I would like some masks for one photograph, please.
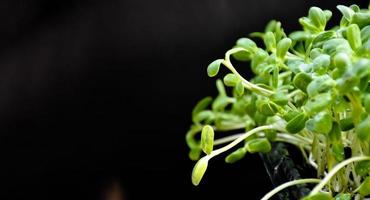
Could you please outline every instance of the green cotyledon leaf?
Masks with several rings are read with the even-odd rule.
[[[235,89],[235,91],[238,96],[242,96],[244,93],[244,87],[242,82],[240,81],[236,84]]]
[[[370,195],[370,177],[367,177],[362,183],[359,188],[359,192],[362,196],[366,196]]]
[[[352,200],[351,194],[347,193],[342,193],[338,194],[337,196],[335,196],[334,200]]]
[[[270,101],[266,100],[260,100],[256,102],[257,106],[257,110],[262,114],[267,116],[271,116],[276,115],[274,114],[278,112],[278,106],[274,103]]]
[[[227,86],[231,87],[235,87],[240,80],[239,79],[235,74],[230,73],[226,75],[223,80],[224,80],[224,84]]]
[[[317,77],[308,84],[307,89],[307,94],[311,97],[317,95],[317,94],[326,92],[332,89],[336,84],[336,83],[330,76],[326,75],[322,75],[322,76]]]
[[[217,75],[219,71],[221,64],[223,61],[223,59],[218,59],[212,62],[208,65],[207,70],[208,76],[213,77]]]
[[[248,152],[253,153],[266,153],[271,151],[271,145],[268,139],[264,138],[255,138],[257,139],[252,139],[248,141],[245,145],[246,148]]]
[[[236,45],[239,47],[241,47],[251,52],[255,51],[257,47],[256,43],[252,40],[248,38],[241,38],[237,40]]]
[[[355,167],[355,171],[358,175],[363,176],[364,176],[370,173],[370,161],[360,161],[362,162],[358,162]]]
[[[362,141],[369,141],[370,137],[370,116],[368,116],[368,117],[361,121],[356,128],[357,137]]]
[[[335,121],[333,121],[332,126],[332,128],[328,135],[328,139],[329,138],[331,142],[341,142],[342,140],[342,135],[340,125]]]
[[[330,193],[324,192],[321,192],[307,196],[300,200],[333,200],[333,198]]]
[[[279,59],[284,59],[286,54],[288,51],[292,43],[292,40],[289,38],[284,38],[278,42],[276,51],[277,57],[281,58]]]
[[[201,146],[202,150],[207,154],[209,154],[211,153],[213,149],[214,137],[214,131],[212,127],[208,125],[207,125],[203,127],[201,134]]]
[[[320,29],[323,29],[325,27],[326,21],[326,17],[324,12],[321,8],[317,7],[311,7],[309,10],[309,14],[308,16],[311,21],[314,25]]]
[[[352,117],[347,117],[349,118],[345,118],[341,119],[339,123],[340,123],[340,127],[342,131],[348,131],[354,128],[354,124],[353,119]]]
[[[267,49],[267,50],[272,51],[276,48],[276,42],[275,35],[271,32],[267,32],[264,36],[263,40],[264,40],[265,45]]]
[[[270,97],[271,100],[278,105],[282,106],[286,105],[289,101],[288,95],[284,92],[282,91],[278,91]]]
[[[192,173],[192,181],[193,185],[198,186],[203,177],[207,169],[208,165],[209,158],[207,156],[205,157],[204,157],[199,160],[198,161],[194,167]]]
[[[321,111],[328,107],[332,104],[333,98],[331,93],[323,93],[321,94],[315,95],[315,96],[310,98],[303,107],[306,112],[310,115],[312,115]]]
[[[340,5],[338,5],[337,8],[342,14],[345,19],[349,21],[351,21],[352,17],[355,13],[352,9],[346,6]]]
[[[194,119],[198,113],[204,110],[210,105],[212,101],[212,97],[206,97],[204,98],[197,103],[192,112],[192,115],[193,121]]]
[[[234,163],[240,160],[245,157],[245,156],[247,152],[245,148],[240,148],[230,154],[225,158],[225,162],[228,163]]]
[[[304,92],[306,92],[307,87],[310,82],[312,81],[312,77],[308,74],[304,72],[300,72],[302,73],[299,73],[294,77],[293,82],[294,86],[296,87]]]
[[[327,112],[320,112],[312,118],[307,121],[306,124],[306,128],[311,131],[317,133],[327,134],[331,131],[333,122],[332,116]]]
[[[364,95],[364,101],[363,99],[364,104],[363,102],[366,111],[369,115],[370,113],[370,93]]]
[[[370,13],[367,9],[367,12],[357,12],[353,14],[351,21],[354,24],[356,24],[361,28],[365,26],[370,24]]]
[[[347,27],[347,33],[346,31],[348,41],[353,50],[356,50],[360,48],[362,44],[361,36],[361,32],[359,28],[356,24],[351,24],[351,25]]]
[[[305,113],[301,113],[297,115],[287,123],[286,128],[286,130],[290,133],[297,133],[301,131],[301,130],[305,128],[305,124],[308,119],[307,115]]]

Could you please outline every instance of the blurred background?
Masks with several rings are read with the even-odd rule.
[[[95,1],[73,0],[56,1],[44,0],[23,1],[19,0],[1,0],[0,5],[0,170],[0,200],[35,199],[128,199],[258,199],[272,188],[259,156],[252,155],[233,165],[224,164],[223,156],[212,160],[202,183],[197,187],[192,186],[190,178],[193,162],[188,159],[188,150],[184,140],[185,134],[191,123],[191,111],[196,102],[204,96],[216,94],[215,79],[207,77],[206,70],[208,63],[223,56],[224,52],[231,47],[237,39],[255,31],[262,31],[269,20],[274,19],[281,21],[286,33],[299,28],[298,18],[307,14],[309,7],[314,5],[333,11],[334,16],[330,23],[338,22],[339,14],[335,7],[338,3],[348,5],[356,3],[367,7],[367,0],[345,0],[341,1],[325,0],[207,0],[191,1],[169,0],[148,1],[142,0],[115,0]],[[108,198],[106,191],[113,191],[117,197]],[[245,70],[245,77],[252,76]]]

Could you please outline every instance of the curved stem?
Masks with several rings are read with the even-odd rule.
[[[284,142],[287,143],[292,144],[298,147],[302,147],[306,149],[306,150],[310,150],[311,149],[310,144],[305,141],[300,140],[300,139],[288,134],[282,133],[278,133],[277,136],[276,141]]]
[[[246,133],[238,133],[240,134],[236,134],[228,136],[218,139],[214,140],[214,145],[219,145],[225,143],[230,142],[238,138],[244,134]]]
[[[308,150],[311,148],[310,145],[310,143],[304,140],[300,140],[300,139],[293,136],[289,134],[282,133],[278,133],[277,136],[276,141],[288,143],[292,144],[299,147],[302,147]],[[214,141],[214,145],[218,145],[233,141],[234,140],[240,137],[246,133],[240,133],[232,135],[217,139]],[[265,136],[263,133],[262,135],[258,135],[264,137]]]
[[[301,91],[297,89],[298,90],[295,90],[288,94],[288,98],[291,98],[295,96],[296,94],[301,93]]]
[[[360,156],[356,157],[353,157],[346,160],[340,163],[333,168],[325,177],[311,192],[310,195],[317,194],[331,179],[337,172],[347,165],[353,162],[356,162],[366,160],[370,160],[370,157],[366,156]]]
[[[276,127],[273,125],[264,125],[266,126],[261,126],[251,130],[251,131],[245,133],[236,139],[234,141],[223,147],[213,151],[212,152],[209,156],[211,158],[220,154],[232,148],[244,140],[248,137],[254,134],[264,130],[274,129]]]
[[[308,160],[310,165],[316,169],[317,171],[318,167],[318,166],[315,162],[313,158],[313,154],[311,152],[309,155],[309,160]]]
[[[186,136],[186,140],[187,144],[190,149],[197,148],[200,146],[198,144],[194,137],[198,133],[202,130],[202,126],[200,125],[194,125],[194,127],[193,125],[187,133]]]
[[[248,81],[241,76],[235,69],[230,61],[230,55],[236,53],[240,51],[245,51],[245,49],[241,48],[235,48],[226,52],[224,61],[222,63],[233,73],[242,81],[244,87],[248,89],[249,90],[260,93],[262,95],[266,96],[270,96],[275,93],[274,92],[258,86]]]
[[[271,198],[272,196],[289,187],[296,185],[308,183],[318,183],[322,180],[318,179],[313,178],[309,179],[304,179],[294,180],[283,184],[277,187],[265,195],[261,200],[267,200]]]
[[[235,124],[227,126],[221,127],[211,126],[213,127],[215,131],[220,131],[224,132],[225,131],[229,131],[241,129],[245,129],[245,123],[235,123]]]
[[[282,79],[287,77],[291,75],[293,73],[290,71],[286,71],[281,73],[280,72],[279,78],[281,78]]]

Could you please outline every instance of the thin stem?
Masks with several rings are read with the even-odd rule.
[[[298,138],[310,144],[310,146],[313,142],[314,141],[306,137],[304,137],[298,134],[293,135],[297,138]]]
[[[283,72],[279,74],[279,78],[282,79],[287,77],[291,75],[293,73],[290,71],[286,71],[284,72]]]
[[[291,102],[289,100],[288,105],[291,109],[297,110],[296,106]]]
[[[293,54],[289,52],[287,52],[287,56],[293,58],[300,58],[305,59],[305,55],[300,53],[294,49],[292,48],[293,49],[289,49],[295,54]]]
[[[310,144],[303,140],[303,141],[291,135],[283,133],[278,133],[277,136],[276,141],[283,142],[295,145],[296,146],[301,147],[307,150],[309,150],[311,149]],[[214,141],[214,145],[218,145],[230,142],[240,137],[246,133],[238,133],[240,134],[236,134],[232,135],[217,139]],[[263,137],[264,137],[264,134],[258,136]]]
[[[309,150],[311,148],[309,143],[307,141],[301,140],[300,139],[289,134],[282,133],[278,133],[277,136],[276,140],[288,143],[295,145],[299,147],[303,146],[304,148]]]
[[[346,160],[340,163],[333,168],[325,177],[311,192],[310,194],[313,195],[318,193],[331,179],[337,172],[347,165],[353,162],[356,162],[366,160],[370,160],[370,157],[366,156],[359,156],[357,157],[353,157]]]
[[[210,158],[211,158],[220,154],[232,148],[250,136],[254,134],[264,130],[274,129],[277,128],[273,125],[264,125],[266,126],[261,126],[251,130],[251,131],[245,133],[236,139],[234,141],[223,147],[213,151],[211,152],[213,153],[209,154]]]
[[[198,133],[202,130],[202,126],[200,125],[196,125],[192,127],[191,128],[187,133],[186,136],[186,140],[189,147],[189,148],[193,149],[194,148],[198,148],[198,144],[194,137]]]
[[[235,48],[226,52],[225,56],[225,60],[223,62],[224,65],[242,81],[244,87],[251,91],[258,92],[263,95],[266,96],[270,96],[275,93],[274,92],[258,86],[248,81],[241,76],[235,69],[230,61],[230,55],[237,52],[241,51],[245,51],[245,49],[241,48]]]
[[[319,179],[312,178],[308,179],[304,179],[294,180],[283,184],[277,187],[265,195],[261,200],[267,200],[271,198],[272,196],[289,187],[296,185],[310,183],[318,183],[322,180]]]
[[[306,162],[308,162],[308,157],[306,152],[304,148],[304,147],[301,146],[300,149],[303,156]],[[308,151],[312,148],[309,147],[309,149],[307,149]]]
[[[227,126],[228,127],[221,127],[217,128],[216,126],[211,126],[213,127],[215,131],[229,131],[233,130],[244,129],[245,127],[245,123],[235,123],[235,124]]]
[[[218,145],[233,141],[234,140],[238,138],[244,134],[246,133],[238,133],[240,134],[236,134],[225,137],[218,139],[217,138],[214,142],[214,145]]]
[[[361,186],[357,187],[353,192],[350,193],[355,194],[359,191],[360,187]]]
[[[297,94],[301,92],[301,91],[297,89],[298,90],[295,90],[288,94],[288,98],[292,98],[293,97]]]
[[[318,166],[315,162],[313,158],[313,154],[311,152],[309,155],[309,164],[315,168],[316,169],[318,169]]]

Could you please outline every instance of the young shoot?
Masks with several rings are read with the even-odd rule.
[[[192,113],[193,124],[185,137],[190,150],[189,157],[197,161],[192,174],[193,185],[199,185],[206,172],[210,159],[225,153],[225,163],[235,163],[252,153],[269,153],[273,147],[270,143],[283,142],[296,146],[308,164],[317,170],[317,177],[290,181],[277,187],[263,197],[262,200],[267,200],[284,189],[298,184],[317,184],[308,195],[301,198],[305,200],[356,199],[363,199],[370,196],[370,8],[360,8],[356,5],[347,6],[341,5],[336,7],[343,16],[335,27],[326,26],[332,15],[331,11],[315,7],[310,8],[306,16],[299,19],[302,29],[288,34],[283,29],[280,22],[274,20],[269,23],[264,32],[254,33],[250,35],[262,39],[264,46],[260,47],[251,39],[246,37],[240,38],[230,50],[226,51],[224,58],[215,60],[208,65],[207,72],[209,77],[219,77],[215,84],[219,93],[216,98],[206,97],[197,104]],[[253,73],[253,78],[248,80],[237,70],[248,65]],[[226,67],[228,74],[220,74],[220,67]],[[234,60],[247,63],[243,66],[236,66]],[[351,155],[345,154],[345,148]]]

